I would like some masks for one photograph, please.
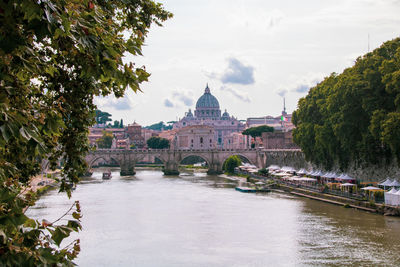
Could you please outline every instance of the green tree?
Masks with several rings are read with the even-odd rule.
[[[122,117],[119,124],[119,128],[124,128],[123,120]]]
[[[233,174],[236,167],[240,166],[242,162],[241,161],[240,157],[236,155],[235,155],[228,157],[226,161],[224,162],[223,166],[223,170],[230,174]]]
[[[70,185],[78,182],[78,178],[85,170],[84,157],[90,147],[87,141],[88,127],[95,122],[94,116],[96,108],[93,102],[94,96],[105,96],[113,93],[116,97],[122,97],[128,87],[136,92],[143,81],[147,81],[149,75],[143,67],[137,67],[132,63],[124,63],[122,59],[125,55],[140,55],[145,38],[152,23],[160,24],[172,15],[163,9],[161,5],[149,0],[104,1],[96,0],[68,1],[46,1],[10,0],[0,2],[0,193],[1,204],[0,215],[0,266],[51,266],[60,265],[71,266],[79,251],[79,240],[68,246],[61,246],[63,239],[72,232],[80,229],[80,208],[78,202],[67,214],[52,222],[31,220],[24,213],[25,209],[34,204],[33,195],[25,191],[31,178],[39,173],[42,160],[48,158],[51,168],[55,168],[60,158],[64,163],[61,180],[60,191],[70,191]]]
[[[118,120],[115,120],[113,124],[112,128],[120,128],[120,124]]]
[[[380,47],[356,60],[355,65],[346,69],[340,74],[332,73],[316,86],[311,88],[307,96],[299,100],[298,108],[293,114],[292,120],[296,127],[293,132],[294,141],[301,147],[307,159],[318,165],[328,168],[338,165],[343,169],[348,168],[350,162],[360,165],[365,164],[385,164],[396,158],[400,161],[400,144],[399,140],[400,112],[400,37],[385,43]]]
[[[249,135],[253,137],[253,138],[260,137],[261,137],[263,132],[273,132],[274,130],[274,128],[266,125],[262,125],[260,126],[248,128],[241,133],[244,135]]]
[[[162,138],[157,136],[153,136],[147,140],[147,146],[152,149],[162,149],[169,148],[170,144],[168,139]]]
[[[149,126],[144,127],[144,128],[158,131],[167,130],[173,129],[171,128],[174,126],[170,125],[165,125],[163,121],[161,121],[161,122],[153,124]]]
[[[257,137],[261,137],[263,132],[274,132],[274,128],[266,125],[262,125],[260,126],[248,128],[242,132],[243,135],[247,135],[251,136],[255,141]],[[256,144],[254,143],[255,144],[251,144],[251,148],[254,148]]]
[[[108,149],[111,148],[113,139],[114,137],[112,133],[112,132],[107,131],[103,131],[103,134],[101,138],[96,141],[98,148],[104,149]]]
[[[110,121],[112,121],[111,117],[112,115],[110,113],[106,112],[102,112],[102,111],[97,109],[95,112],[95,115],[96,123],[101,124],[105,124]]]

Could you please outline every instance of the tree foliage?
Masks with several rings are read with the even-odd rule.
[[[111,117],[112,115],[110,113],[101,111],[102,110],[96,109],[95,113],[95,117],[96,123],[101,124],[105,124],[109,121],[112,121]]]
[[[153,136],[147,140],[147,146],[152,149],[162,149],[169,148],[170,144],[169,140],[167,139],[156,136]]]
[[[113,133],[108,131],[103,131],[103,134],[101,138],[95,141],[97,142],[98,148],[104,149],[108,149],[111,148],[113,139]]]
[[[262,136],[262,133],[265,132],[273,132],[274,130],[274,128],[266,125],[262,125],[260,126],[248,128],[241,133],[244,135],[249,135],[253,137],[254,138]]]
[[[383,159],[386,163],[395,157],[400,158],[400,37],[384,44],[370,53],[358,58],[353,67],[346,69],[340,74],[333,73],[316,86],[310,90],[307,96],[299,100],[298,108],[293,114],[293,122],[297,127],[293,132],[294,141],[301,147],[307,159],[319,165],[329,168],[337,164],[343,169],[348,168],[350,161],[359,164],[379,164]]]
[[[230,174],[234,173],[234,169],[239,166],[240,166],[242,162],[239,156],[235,155],[232,155],[231,157],[230,155],[224,163],[223,166],[223,170]]]
[[[105,96],[111,94],[121,98],[128,87],[134,91],[138,91],[140,83],[147,80],[149,75],[143,67],[137,67],[132,63],[124,63],[122,57],[126,55],[141,55],[141,49],[151,24],[155,23],[159,25],[172,15],[163,9],[161,5],[149,0],[104,1],[98,0],[67,1],[63,0],[49,1],[9,0],[0,2],[0,200],[0,266],[71,265],[79,250],[79,243],[75,242],[71,246],[61,247],[61,242],[70,232],[79,230],[79,205],[75,206],[71,219],[64,224],[65,220],[50,223],[33,221],[24,215],[25,208],[35,204],[30,193],[23,192],[32,177],[40,172],[42,160],[47,157],[53,169],[60,158],[64,162],[60,190],[69,192],[70,184],[77,183],[78,176],[85,171],[84,155],[90,149],[87,141],[88,127],[95,122],[93,116],[96,108],[93,102],[94,96]]]
[[[149,126],[144,127],[144,128],[152,130],[160,131],[164,130],[168,130],[172,129],[173,126],[171,125],[165,125],[163,121],[161,121],[161,122],[153,124]]]

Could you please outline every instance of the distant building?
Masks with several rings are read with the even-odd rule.
[[[196,104],[196,108],[193,115],[191,108],[185,115],[185,117],[180,120],[173,125],[173,129],[180,129],[189,126],[200,125],[204,125],[212,127],[214,131],[214,138],[216,141],[216,146],[220,148],[224,148],[224,139],[232,133],[237,132],[242,132],[246,126],[236,118],[232,116],[231,117],[226,110],[221,116],[221,112],[218,100],[211,94],[210,89],[207,84],[204,93],[198,100]]]
[[[154,130],[143,128],[141,130],[141,134],[143,138],[144,146],[145,147],[147,147],[147,140],[151,138],[151,137],[158,136],[159,136],[159,132]]]
[[[130,140],[129,138],[123,139],[117,139],[114,137],[111,148],[114,149],[129,149],[130,147]]]
[[[279,131],[286,132],[291,131],[294,127],[293,123],[292,122],[292,114],[287,114],[286,110],[285,101],[284,99],[284,105],[283,110],[280,116],[274,117],[273,116],[255,117],[248,118],[246,122],[246,128],[257,127],[257,126],[266,125],[274,128],[275,131]]]
[[[144,139],[144,138],[142,135],[142,129],[141,125],[140,125],[135,122],[132,124],[130,124],[127,126],[126,133],[130,140],[130,144],[133,145],[134,145],[135,148],[143,148],[145,144]]]
[[[234,132],[236,133],[232,133],[224,138],[224,148],[229,149],[245,149],[249,147],[249,143],[248,145],[249,140],[248,136],[243,134],[239,132]]]
[[[214,128],[210,126],[204,125],[191,125],[193,126],[188,126],[180,129],[176,131],[173,141],[173,147],[177,149],[212,149],[216,147]]]
[[[113,148],[125,148],[129,149],[132,144],[136,148],[143,148],[145,144],[145,139],[142,135],[142,127],[135,122],[131,124],[124,128],[103,128],[93,127],[89,128],[89,133],[88,137],[89,141],[92,146],[97,146],[97,140],[103,136],[103,131],[110,132],[112,133],[115,140],[113,144]]]
[[[266,132],[262,133],[262,139],[263,147],[266,149],[294,149],[299,148],[293,141],[292,131],[282,132],[283,131],[279,131],[275,132]]]

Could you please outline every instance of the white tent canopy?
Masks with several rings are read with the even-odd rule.
[[[271,165],[266,169],[273,170],[278,170],[281,168],[279,166],[275,165]]]
[[[285,166],[281,168],[281,171],[288,172],[295,172],[295,169],[293,167]]]
[[[355,180],[355,179],[351,177],[346,174],[343,174],[339,176],[338,179],[343,180]]]
[[[303,168],[298,171],[296,173],[301,175],[306,174],[306,170]]]
[[[384,196],[385,198],[385,205],[391,205],[396,206],[400,205],[400,190],[397,191],[396,189],[392,188],[389,192],[385,192]]]
[[[396,180],[394,180],[387,186],[391,186],[398,187],[400,186],[400,182],[395,179]]]
[[[389,186],[392,182],[388,177],[385,181],[379,184],[381,186]]]

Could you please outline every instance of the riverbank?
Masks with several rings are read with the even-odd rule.
[[[352,208],[368,212],[375,213],[387,216],[393,216],[400,217],[400,208],[392,206],[365,201],[348,198],[340,196],[333,195],[322,192],[318,192],[299,187],[289,185],[281,183],[278,179],[276,179],[269,177],[265,177],[252,174],[250,180],[251,178],[251,187],[256,187],[255,183],[259,181],[264,181],[269,180],[275,182],[271,189],[274,190],[279,190],[280,192],[284,192],[300,197],[305,197],[313,200],[320,201],[336,205],[342,206],[346,208]],[[242,182],[247,182],[248,179],[239,176],[229,175],[225,175],[220,175],[220,177],[233,180],[238,180]]]

